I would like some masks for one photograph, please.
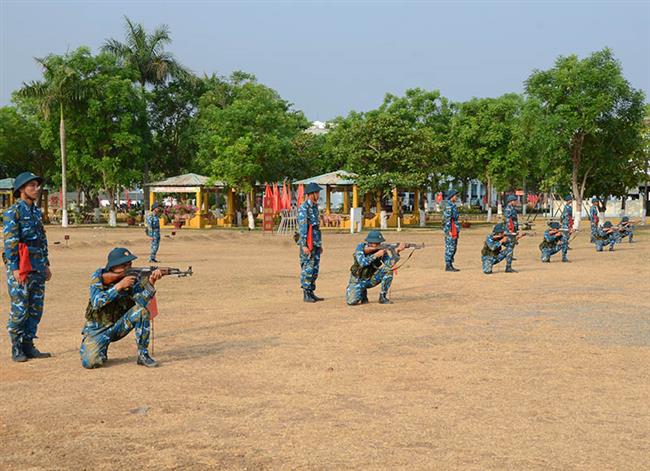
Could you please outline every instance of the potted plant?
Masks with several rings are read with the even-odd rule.
[[[132,226],[136,224],[136,219],[138,215],[138,211],[133,208],[128,210],[127,215],[127,225]]]

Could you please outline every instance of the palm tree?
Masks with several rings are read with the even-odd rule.
[[[137,80],[140,84],[141,90],[143,121],[144,127],[148,129],[146,116],[147,112],[146,85],[163,83],[170,77],[181,77],[190,73],[175,59],[171,53],[164,51],[164,47],[171,43],[170,31],[166,25],[160,26],[148,35],[142,24],[133,22],[125,15],[125,43],[112,39],[107,39],[102,47],[103,51],[113,54],[122,62],[124,66],[132,68],[137,74]],[[144,184],[148,179],[148,162],[145,157]],[[145,208],[149,205],[148,188],[145,187]],[[148,135],[146,142],[150,140]]]
[[[66,175],[66,144],[65,113],[71,107],[82,103],[89,94],[90,90],[84,82],[81,73],[70,65],[70,57],[50,54],[44,58],[35,58],[36,62],[44,68],[44,81],[33,81],[28,84],[24,83],[18,94],[23,97],[36,99],[40,109],[45,118],[48,119],[52,112],[59,111],[59,126],[61,159],[62,197],[61,205],[62,209],[62,227],[68,227]]]

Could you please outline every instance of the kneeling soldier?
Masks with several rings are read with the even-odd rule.
[[[602,252],[605,245],[609,245],[609,251],[614,251],[614,247],[616,243],[620,241],[620,234],[610,221],[606,221],[602,227],[597,228],[595,236],[595,243],[597,251]]]
[[[156,270],[147,278],[138,281],[135,276],[123,276],[137,257],[126,248],[115,248],[109,254],[106,266],[95,271],[92,276],[90,288],[90,297],[85,316],[86,323],[82,331],[83,338],[80,351],[82,366],[86,368],[101,367],[107,360],[108,345],[125,337],[131,330],[135,329],[135,337],[138,348],[137,364],[149,367],[157,366],[156,361],[149,356],[148,351],[150,331],[150,314],[147,306],[155,294],[154,283],[163,276],[160,270]]]
[[[514,243],[510,243],[505,233],[505,226],[501,223],[497,223],[493,229],[492,234],[488,235],[481,253],[482,257],[482,266],[484,274],[492,274],[492,266],[506,259],[506,273],[516,273],[512,268],[512,262]]]
[[[633,243],[634,222],[630,220],[628,216],[624,216],[621,221],[619,225],[619,229],[620,239],[628,238],[629,243]]]
[[[346,301],[349,306],[368,303],[367,290],[381,284],[379,303],[384,304],[392,303],[387,297],[393,278],[393,267],[399,259],[399,253],[405,249],[405,245],[401,244],[393,251],[381,248],[381,245],[385,240],[380,231],[374,230],[369,232],[364,242],[357,246],[354,253],[354,263],[351,268],[351,273],[346,293]]]
[[[541,253],[541,261],[546,263],[550,262],[550,257],[563,249],[563,232],[560,228],[560,224],[557,222],[549,222],[549,228],[544,233],[544,239],[539,246]]]

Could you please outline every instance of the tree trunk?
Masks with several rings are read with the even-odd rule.
[[[62,171],[61,176],[62,180],[61,193],[62,191],[61,200],[62,213],[61,222],[62,227],[67,228],[68,224],[67,197],[66,167],[66,136],[64,119],[63,108],[63,104],[60,102],[60,139],[61,161],[61,167]]]
[[[491,178],[487,175],[486,182],[486,194],[487,216],[487,222],[492,222],[492,202],[491,197],[492,191]]]
[[[248,224],[248,229],[250,230],[254,230],[255,228],[255,221],[252,209],[253,203],[252,199],[253,197],[253,191],[255,190],[253,190],[246,193],[246,204]]]
[[[115,192],[111,189],[107,189],[109,200],[110,205],[109,208],[109,218],[108,222],[110,227],[116,227],[117,223],[116,222],[115,197]]]
[[[528,197],[527,199],[528,194],[527,190],[526,179],[524,178],[522,186],[523,193],[522,202],[522,213],[525,217],[527,214],[527,205]]]
[[[572,190],[574,202],[574,222],[573,227],[575,230],[579,229],[581,219],[582,203],[582,194],[584,191],[586,180],[588,172],[585,172],[582,183],[582,190],[579,186],[578,181],[578,176],[581,160],[581,152],[584,139],[584,134],[580,133],[573,136],[572,143]]]

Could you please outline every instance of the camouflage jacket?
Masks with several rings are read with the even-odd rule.
[[[4,246],[3,259],[8,267],[12,270],[19,270],[19,243],[25,243],[28,247],[32,271],[43,273],[49,264],[48,251],[48,245],[45,231],[42,221],[42,212],[35,204],[29,205],[24,200],[20,200],[5,211],[3,215],[3,224]]]

